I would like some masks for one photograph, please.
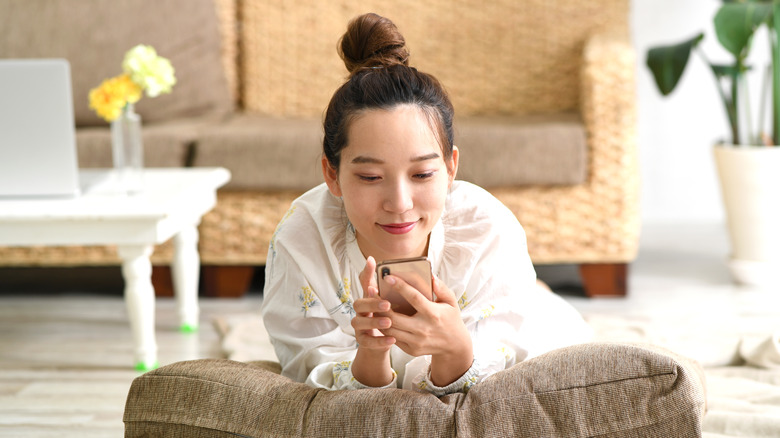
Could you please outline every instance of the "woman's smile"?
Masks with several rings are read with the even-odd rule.
[[[384,224],[378,224],[383,230],[391,234],[398,235],[405,234],[410,232],[414,229],[418,222],[419,221],[413,222],[396,223]]]

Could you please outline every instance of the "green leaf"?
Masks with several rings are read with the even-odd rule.
[[[741,57],[749,44],[756,29],[770,18],[772,14],[772,4],[751,2],[749,3],[728,3],[723,5],[716,14],[714,20],[714,26],[717,37],[723,47],[736,57]]]
[[[653,75],[660,92],[665,96],[671,93],[674,89],[683,73],[686,66],[692,50],[703,38],[703,34],[701,33],[693,38],[684,42],[675,45],[659,46],[652,48],[648,51],[646,63]]]
[[[721,78],[727,76],[735,78],[740,72],[739,68],[733,65],[712,65],[712,70],[716,77]]]

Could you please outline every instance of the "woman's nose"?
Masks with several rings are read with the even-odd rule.
[[[400,181],[389,185],[388,189],[385,194],[385,198],[383,201],[383,206],[386,211],[396,213],[402,213],[410,210],[413,206],[411,189],[405,182],[400,182]]]

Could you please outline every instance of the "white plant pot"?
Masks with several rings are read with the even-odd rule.
[[[757,286],[780,286],[780,147],[759,147],[720,145],[713,148],[726,212],[732,251],[730,257],[729,266],[734,279],[739,283]]]

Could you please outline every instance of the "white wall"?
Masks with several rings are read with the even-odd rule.
[[[728,131],[726,115],[717,94],[713,77],[709,69],[698,56],[691,59],[678,87],[669,97],[661,96],[645,63],[647,49],[654,45],[678,42],[704,31],[706,35],[701,47],[712,61],[728,61],[728,55],[719,45],[712,30],[712,19],[721,2],[713,0],[631,0],[631,14],[632,36],[637,58],[638,139],[642,177],[642,218],[644,223],[691,222],[722,222],[724,217],[712,154],[712,146],[716,141],[727,137]]]

